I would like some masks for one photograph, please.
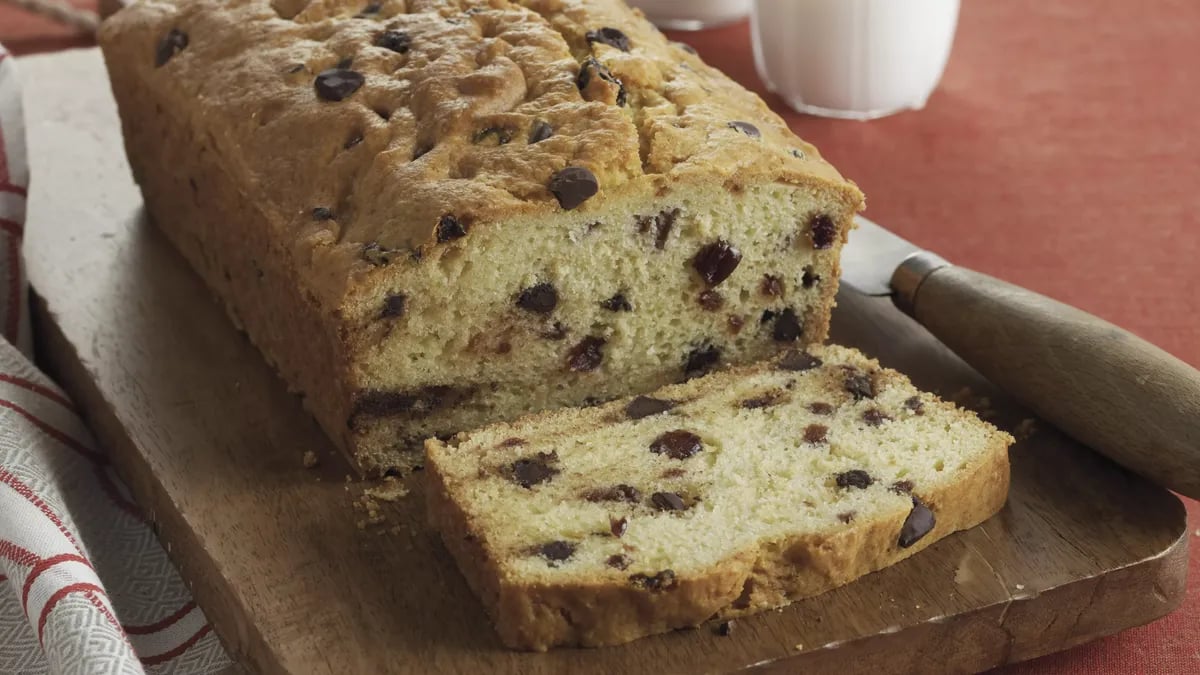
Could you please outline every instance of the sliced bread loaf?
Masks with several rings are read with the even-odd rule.
[[[426,444],[430,517],[509,647],[540,650],[559,645],[610,645],[716,618],[750,613],[822,592],[896,562],[955,531],[974,526],[996,512],[1005,501],[1009,479],[1007,449],[1013,439],[970,413],[914,388],[906,378],[851,349],[829,346],[791,352],[756,366],[727,370],[641,396],[595,407],[540,414]]]

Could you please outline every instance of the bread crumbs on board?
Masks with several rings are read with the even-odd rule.
[[[1031,437],[1036,431],[1036,420],[1032,418],[1025,418],[1017,425],[1013,431],[1013,436],[1019,441],[1024,441]]]

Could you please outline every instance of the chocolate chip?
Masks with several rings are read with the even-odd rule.
[[[390,263],[392,251],[382,246],[376,242],[369,242],[363,246],[361,253],[361,258],[372,265],[381,266]]]
[[[549,283],[543,282],[522,290],[516,301],[517,306],[528,311],[541,314],[549,314],[557,307],[558,297],[556,289]]]
[[[784,287],[783,280],[778,276],[767,274],[762,279],[760,283],[760,293],[765,296],[770,297],[776,297],[782,295],[784,291]]]
[[[684,51],[690,54],[694,55],[698,54],[695,48],[688,44],[683,42],[672,42],[672,44]]]
[[[832,219],[826,215],[822,214],[814,217],[811,222],[811,241],[815,249],[828,249],[832,247],[837,233],[837,229]]]
[[[764,394],[744,400],[740,403],[740,407],[746,409],[760,409],[770,407],[782,403],[785,397],[783,393],[778,391],[764,393]]]
[[[709,289],[700,293],[698,297],[698,303],[705,311],[718,311],[724,304],[724,298],[717,290]]]
[[[576,84],[581,93],[585,93],[594,77],[618,86],[618,91],[615,102],[617,106],[625,106],[627,98],[627,92],[622,82],[612,74],[610,70],[593,57],[588,57],[581,66],[579,73],[576,79]]]
[[[536,457],[518,459],[509,466],[509,473],[513,482],[527,489],[535,485],[548,481],[554,476],[561,472],[550,464],[557,456],[553,453],[539,453]]]
[[[365,18],[379,13],[382,8],[382,4],[379,2],[371,2],[366,5],[354,18]]]
[[[575,545],[565,541],[560,540],[547,543],[540,546],[537,552],[544,558],[552,562],[560,562],[569,559],[574,553],[576,549]]]
[[[348,150],[354,147],[363,142],[364,138],[361,133],[355,133],[343,144],[343,148]]]
[[[185,49],[189,43],[189,39],[188,34],[178,29],[172,28],[161,38],[157,45],[155,55],[155,67],[161,67],[167,63],[171,58]]]
[[[754,138],[759,138],[761,134],[758,128],[754,125],[750,123],[742,121],[730,121],[727,126],[748,136]]]
[[[623,554],[613,554],[606,559],[606,565],[619,570],[625,570],[631,564],[632,560]]]
[[[699,436],[691,432],[681,429],[666,432],[657,437],[650,445],[650,450],[656,454],[664,454],[673,459],[682,460],[689,458],[703,450],[703,444]]]
[[[789,153],[794,157],[798,159],[805,159],[805,154],[801,150],[792,148]]]
[[[341,101],[347,98],[357,91],[365,82],[364,76],[356,71],[339,68],[324,70],[314,79],[314,87],[317,97],[327,101]]]
[[[807,407],[812,413],[820,415],[829,415],[833,413],[834,408],[831,404],[823,402],[813,402]]]
[[[913,507],[903,523],[897,544],[902,548],[908,548],[926,535],[934,528],[936,521],[934,514],[931,510],[914,497],[913,502]]]
[[[387,30],[377,36],[374,42],[375,46],[381,47],[397,53],[404,54],[410,49],[412,42],[411,36],[406,32],[394,30]]]
[[[387,390],[364,390],[355,397],[354,406],[351,417],[352,427],[356,420],[364,417],[369,418],[394,417],[414,414],[424,414],[466,400],[473,392],[472,388],[454,387],[443,385],[432,385],[410,390],[401,391]]]
[[[626,517],[622,517],[618,519],[614,519],[610,517],[610,531],[613,536],[619,538],[623,536],[627,530],[628,525],[628,521]]]
[[[680,209],[676,208],[669,211],[664,210],[655,216],[637,216],[637,224],[640,232],[647,233],[653,227],[655,235],[655,248],[659,250],[664,249],[671,230],[680,213]]]
[[[848,511],[837,514],[837,518],[843,523],[849,524],[853,521],[856,515],[856,511]]]
[[[609,311],[616,312],[625,312],[632,311],[632,307],[625,295],[621,293],[618,293],[601,303],[601,307]]]
[[[818,424],[810,424],[805,428],[804,435],[805,442],[812,444],[818,444],[826,442],[828,429],[826,426]]]
[[[406,296],[402,294],[390,294],[385,299],[380,316],[385,319],[397,318],[403,315],[405,311],[406,300]]]
[[[791,308],[786,308],[776,319],[773,331],[773,339],[778,342],[794,342],[799,338],[802,332],[802,326],[795,313]]]
[[[590,502],[604,502],[617,501],[635,503],[641,500],[641,494],[639,490],[632,486],[624,484],[620,484],[605,488],[597,488],[589,491],[584,494],[584,498]]]
[[[560,322],[556,321],[549,326],[545,326],[538,331],[538,335],[544,339],[555,341],[565,339],[568,333],[567,327]]]
[[[498,444],[498,447],[506,448],[523,446],[527,443],[524,439],[517,437],[510,437]]]
[[[438,243],[442,243],[463,237],[467,234],[467,229],[465,225],[459,221],[457,217],[451,214],[447,214],[440,217],[436,229],[436,239]]]
[[[547,139],[553,135],[553,129],[550,124],[542,120],[538,120],[532,125],[528,139],[528,144],[535,144]]]
[[[588,43],[601,43],[620,50],[626,52],[630,51],[631,45],[628,37],[621,31],[615,28],[604,27],[597,30],[588,31],[585,36]]]
[[[672,492],[655,492],[651,497],[651,503],[658,511],[679,511],[686,510],[687,507],[680,495]]]
[[[723,239],[718,239],[717,241],[702,247],[692,260],[692,265],[701,276],[707,285],[711,287],[718,285],[732,274],[741,261],[742,255],[739,249]]]
[[[684,367],[684,375],[689,379],[705,374],[714,368],[721,359],[721,350],[715,346],[709,345],[693,349],[686,357]]]
[[[802,287],[806,288],[811,288],[820,281],[821,277],[815,274],[810,266],[806,266],[804,269],[801,280]]]
[[[325,221],[333,219],[335,216],[331,209],[324,207],[317,207],[312,209],[311,214],[313,220],[318,221]]]
[[[874,479],[865,471],[860,469],[855,469],[841,473],[836,476],[836,483],[839,488],[850,488],[865,489],[874,483]]]
[[[823,362],[818,358],[800,350],[792,350],[783,355],[777,363],[778,367],[783,370],[795,372],[807,371],[823,365]]]
[[[677,579],[675,573],[670,569],[665,569],[651,576],[639,573],[631,576],[630,581],[636,585],[651,591],[660,591],[672,589],[677,586]]]
[[[731,315],[727,319],[727,323],[731,332],[735,334],[739,333],[744,324],[744,320],[741,316]]]
[[[914,486],[911,480],[901,480],[893,483],[889,488],[889,490],[898,494],[911,494],[911,493]]]
[[[877,427],[881,426],[883,422],[891,420],[891,418],[878,408],[871,408],[863,413],[863,419],[866,424],[870,426]]]
[[[510,129],[499,127],[487,127],[475,133],[472,139],[472,143],[477,145],[494,143],[496,146],[508,144],[515,133]]]
[[[588,168],[577,166],[570,166],[556,172],[549,181],[548,189],[556,198],[563,209],[568,210],[574,209],[598,192],[598,182],[596,177]]]
[[[868,374],[862,373],[855,373],[847,376],[844,385],[844,389],[852,395],[855,400],[861,400],[865,398],[874,398],[876,394],[874,382]]]
[[[570,371],[575,372],[583,372],[594,371],[601,365],[603,358],[602,350],[606,342],[604,338],[590,336],[585,338],[573,347],[568,354],[567,364]]]
[[[625,412],[629,418],[635,420],[662,413],[670,410],[676,406],[675,402],[673,401],[644,396],[638,396],[628,403],[625,408]]]
[[[904,401],[903,405],[907,409],[911,411],[916,415],[924,415],[924,406],[919,396],[912,396]]]
[[[720,636],[726,637],[732,634],[734,625],[734,620],[727,620],[718,624],[715,629],[715,633]]]

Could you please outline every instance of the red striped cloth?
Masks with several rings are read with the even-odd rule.
[[[32,365],[27,293],[20,254],[29,176],[15,63],[0,45],[0,335],[0,528],[0,673],[150,673],[198,675],[219,672],[231,663],[155,536],[63,392]]]

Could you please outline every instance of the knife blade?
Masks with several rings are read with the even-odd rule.
[[[860,218],[842,251],[842,281],[849,289],[872,296],[891,296],[892,301],[970,365],[1044,419],[1091,448],[1163,486],[1194,498],[1200,498],[1200,372],[1152,344],[1102,319],[1039,294],[949,262],[897,236],[867,219]]]
[[[893,273],[906,258],[923,250],[862,216],[855,216],[857,227],[851,231],[847,244],[843,248],[841,256],[842,272],[841,281],[863,294],[875,296],[892,295],[891,281]]]

